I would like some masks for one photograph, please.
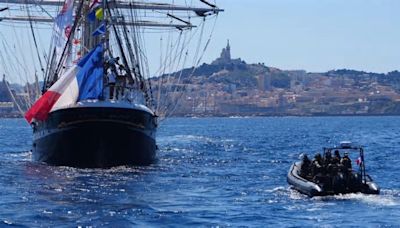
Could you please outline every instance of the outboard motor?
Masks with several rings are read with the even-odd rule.
[[[336,193],[342,193],[346,192],[346,180],[343,174],[344,173],[339,172],[338,174],[333,177],[332,183],[333,191]]]
[[[361,191],[363,187],[362,178],[360,174],[356,173],[350,173],[348,176],[348,182],[347,180],[348,185],[348,189],[351,191]]]

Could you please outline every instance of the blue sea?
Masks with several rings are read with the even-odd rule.
[[[67,167],[55,167],[32,161],[30,150],[32,135],[30,128],[23,119],[0,119],[0,227],[191,227],[304,227],[315,226],[328,227],[345,226],[400,227],[400,117],[270,117],[263,118],[172,118],[162,122],[158,132],[158,161],[149,167],[117,167],[109,169],[79,169]],[[287,184],[286,177],[289,168],[302,152],[311,156],[325,147],[337,145],[343,139],[365,146],[367,171],[381,187],[381,195],[351,194],[311,198],[298,193]]]

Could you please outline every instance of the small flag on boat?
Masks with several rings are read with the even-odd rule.
[[[35,103],[27,112],[25,115],[26,120],[30,123],[34,120],[39,120],[41,121],[46,120],[50,112],[70,106],[81,100],[90,99],[96,99],[100,98],[103,87],[103,59],[102,55],[103,49],[102,45],[100,44],[80,60],[78,64],[73,66],[61,76],[59,80],[50,87]]]
[[[356,164],[359,165],[361,165],[362,162],[361,157],[358,157],[357,161],[356,159]]]

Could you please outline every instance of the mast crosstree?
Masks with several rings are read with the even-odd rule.
[[[204,0],[197,1],[203,7],[197,7],[176,4],[173,0],[172,4],[129,0],[95,0],[91,1],[77,0],[0,0],[0,23],[11,22],[23,22],[48,24],[57,22],[57,17],[52,18],[52,14],[44,11],[63,11],[67,2],[73,4],[74,10],[73,22],[69,31],[72,37],[66,36],[61,41],[62,47],[56,47],[54,36],[61,37],[60,31],[57,31],[57,25],[53,26],[53,36],[48,57],[44,57],[46,65],[42,93],[47,91],[69,67],[68,62],[75,61],[77,57],[71,57],[73,52],[83,56],[101,42],[107,43],[104,47],[105,57],[120,56],[130,81],[143,93],[146,99],[146,105],[151,106],[153,100],[149,75],[148,71],[147,58],[144,54],[145,48],[141,46],[145,43],[142,35],[136,35],[145,31],[164,31],[175,29],[179,38],[176,43],[172,43],[170,34],[166,33],[167,40],[171,45],[160,51],[160,55],[170,56],[168,61],[166,57],[161,61],[164,67],[160,66],[159,75],[165,74],[167,69],[186,63],[187,53],[183,45],[189,43],[192,38],[181,33],[198,27],[195,18],[204,27],[205,18],[216,15],[224,10]],[[103,22],[97,20],[93,23],[86,17],[96,2],[103,7]],[[94,35],[101,26],[104,22],[104,32],[98,36]],[[198,57],[201,49],[197,47],[194,59]],[[81,13],[77,14],[78,6],[82,6]],[[114,46],[110,48],[109,42],[114,42]],[[179,87],[170,87],[177,92]],[[159,92],[161,91],[161,85],[157,85]],[[39,7],[37,11],[33,11],[34,7]],[[159,42],[165,42],[162,37]],[[203,33],[202,26],[199,33]],[[2,11],[10,11],[8,14]],[[167,85],[170,79],[166,79]]]

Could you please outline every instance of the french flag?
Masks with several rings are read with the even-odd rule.
[[[28,111],[25,115],[26,120],[30,123],[34,121],[45,121],[48,117],[49,113],[60,109],[67,108],[81,100],[92,99],[98,99],[101,97],[103,89],[103,49],[102,45],[99,45],[81,59],[79,63],[68,70],[61,76],[59,80],[52,85],[35,103]]]
[[[361,157],[358,157],[357,161],[356,159],[356,164],[359,165],[361,165],[362,162]]]

